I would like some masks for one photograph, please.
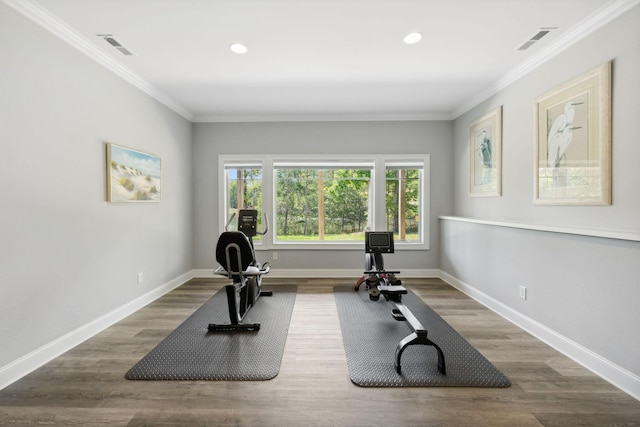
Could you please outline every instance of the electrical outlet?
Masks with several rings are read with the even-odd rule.
[[[142,284],[144,280],[143,273],[141,272],[140,271],[137,275],[137,280],[138,284]]]
[[[519,290],[519,294],[521,299],[526,300],[527,298],[527,288],[524,286],[520,286]]]
[[[277,260],[278,258],[278,252],[275,252],[275,250],[272,254],[273,260]]]

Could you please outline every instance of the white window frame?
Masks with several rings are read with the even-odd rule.
[[[258,166],[262,168],[262,211],[268,213],[269,230],[261,241],[256,241],[256,250],[294,249],[325,250],[361,250],[363,243],[354,241],[307,241],[303,242],[275,241],[274,229],[275,225],[275,172],[274,163],[289,163],[293,166],[302,166],[306,163],[316,164],[325,161],[329,163],[338,162],[345,162],[346,164],[361,163],[373,164],[373,172],[371,178],[371,184],[374,190],[369,198],[371,217],[368,226],[373,230],[384,230],[386,226],[385,203],[375,203],[379,200],[386,200],[386,164],[398,165],[406,162],[408,166],[422,164],[422,176],[420,198],[420,234],[421,241],[411,242],[395,241],[396,250],[429,250],[430,226],[430,154],[366,154],[344,155],[276,155],[258,154],[256,155],[218,155],[218,192],[220,202],[218,208],[218,232],[222,233],[228,219],[226,206],[227,192],[225,177],[225,167],[233,164]]]

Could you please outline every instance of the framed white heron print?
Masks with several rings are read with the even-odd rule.
[[[490,196],[501,196],[502,168],[502,108],[501,106],[474,120],[469,127],[469,195],[485,197]]]
[[[608,62],[538,97],[535,102],[535,185],[534,203],[550,205],[611,205],[611,62]]]

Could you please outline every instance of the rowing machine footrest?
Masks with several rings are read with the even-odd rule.
[[[394,285],[379,285],[378,288],[380,292],[384,295],[396,295],[407,294],[407,290],[404,286]]]

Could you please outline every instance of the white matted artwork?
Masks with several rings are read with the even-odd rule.
[[[160,157],[107,142],[106,146],[107,160],[107,201],[112,202],[159,202],[161,198],[161,161]]]
[[[536,99],[535,110],[536,133],[535,140],[535,182],[534,203],[548,205],[611,205],[611,62],[607,62],[552,90]]]
[[[468,146],[469,156],[469,195],[474,197],[501,196],[502,166],[501,162],[502,146],[502,107],[500,106],[472,122],[469,127],[469,142]]]

